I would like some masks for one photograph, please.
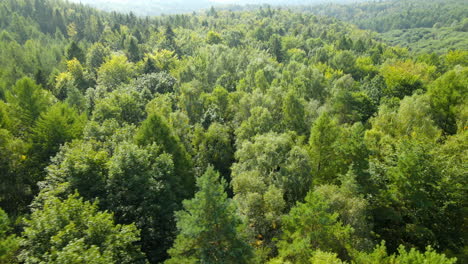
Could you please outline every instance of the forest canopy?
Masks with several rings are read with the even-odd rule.
[[[233,10],[212,8],[196,13],[141,18],[133,13],[104,12],[84,5],[58,0],[3,0],[0,7],[0,263],[357,263],[468,263],[467,226],[468,178],[468,81],[467,8],[463,1],[386,1],[298,8],[255,6]],[[436,44],[417,48],[407,38],[420,31],[422,40],[432,33]]]

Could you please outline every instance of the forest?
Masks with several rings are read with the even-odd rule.
[[[429,1],[409,0],[396,0],[392,1],[365,2],[346,5],[334,4],[326,4],[317,6],[301,7],[301,9],[319,15],[323,15],[332,16],[357,25],[362,29],[369,29],[378,32],[378,38],[393,46],[399,45],[417,53],[433,53],[442,54],[454,49],[465,50],[468,46],[468,6],[465,1],[455,0],[433,0]]]
[[[130,13],[107,12],[62,0],[1,0],[0,5],[0,264],[107,264],[112,263],[225,264],[415,264],[424,263],[445,264],[468,263],[468,85],[467,4],[462,0],[435,0],[407,1],[380,1],[343,5],[324,5],[308,8],[260,6],[237,10],[211,8],[196,13],[143,17]],[[428,28],[440,35],[449,30],[453,39],[431,49],[419,49],[393,33]]]

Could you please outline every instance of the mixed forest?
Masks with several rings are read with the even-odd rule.
[[[397,7],[408,1],[380,1],[346,6],[328,5],[302,10],[264,6],[237,11],[212,8],[203,12],[155,17],[140,17],[133,14],[111,13],[60,0],[1,0],[0,5],[0,264],[13,263],[99,264],[118,263],[226,263],[409,264],[426,263],[447,264],[468,262],[468,85],[467,4],[463,1],[415,1],[406,9]],[[380,36],[388,32],[417,30],[426,27],[436,32],[451,31],[455,40],[429,50],[402,45],[389,33],[390,42]]]

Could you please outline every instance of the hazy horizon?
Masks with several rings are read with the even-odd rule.
[[[211,6],[234,5],[238,5],[242,6],[247,5],[260,5],[264,4],[285,6],[286,5],[309,5],[329,3],[343,3],[364,2],[357,0],[174,0],[170,1],[156,0],[79,0],[68,0],[71,2],[86,4],[99,9],[107,11],[128,12],[132,12],[138,15],[151,16],[165,14],[177,14],[186,13],[203,10],[211,7]]]

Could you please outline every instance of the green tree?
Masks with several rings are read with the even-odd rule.
[[[264,71],[260,69],[255,74],[255,83],[256,87],[260,89],[263,93],[264,92],[268,89],[270,85],[265,75]]]
[[[141,61],[141,53],[140,49],[138,45],[138,41],[133,37],[131,37],[130,40],[127,51],[128,51],[128,57],[131,62],[138,62],[140,59]]]
[[[453,134],[457,133],[457,126],[461,128],[466,125],[466,120],[464,124],[460,114],[466,108],[466,104],[468,93],[466,88],[468,84],[468,67],[458,67],[446,73],[430,85],[429,91],[430,101],[434,115],[434,118],[437,123],[446,133]]]
[[[263,134],[272,131],[276,131],[274,126],[275,122],[270,112],[267,108],[261,107],[255,107],[250,110],[251,111],[250,116],[248,119],[241,123],[240,127],[236,129],[235,134],[236,132],[236,140],[237,140],[236,144],[242,143],[243,140],[251,140],[254,136]]]
[[[372,101],[365,93],[361,92],[357,92],[345,91],[341,90],[333,97],[331,101],[332,106],[332,112],[338,116],[340,123],[348,123],[361,122],[365,123],[376,111],[376,107]]]
[[[331,65],[336,69],[342,70],[344,73],[349,74],[355,76],[357,71],[356,66],[356,58],[353,52],[346,50],[345,51],[341,51],[337,52],[335,56],[331,59]]]
[[[384,95],[390,97],[397,97],[401,99],[405,96],[412,95],[415,90],[424,89],[424,85],[430,80],[431,76],[435,70],[435,66],[430,66],[424,63],[415,63],[409,60],[403,62],[399,61],[394,63],[384,65],[381,69],[380,73],[385,78],[386,88],[384,91]]]
[[[14,111],[12,116],[18,118],[21,123],[20,127],[18,127],[17,133],[21,134],[25,132],[29,132],[36,119],[39,118],[40,114],[50,106],[52,102],[52,98],[49,93],[48,93],[30,79],[26,77],[17,81],[14,87],[6,94],[7,101],[12,107]]]
[[[305,120],[305,111],[304,106],[305,102],[296,96],[294,92],[291,91],[286,94],[286,96],[284,99],[282,108],[283,112],[283,125],[289,130],[295,131],[299,134],[304,135],[308,135],[308,129]]]
[[[80,62],[84,62],[85,60],[84,52],[83,51],[81,47],[74,41],[72,41],[67,47],[65,52],[67,60],[71,60],[76,59],[80,61]]]
[[[11,233],[10,221],[7,214],[0,208],[0,264],[8,264],[19,263],[17,260],[17,252],[20,246],[19,240],[16,236]]]
[[[25,161],[28,148],[28,144],[22,140],[13,136],[8,130],[0,128],[0,152],[3,155],[0,155],[0,207],[4,209],[9,215],[17,215],[25,211],[27,206],[29,203],[32,195],[30,191],[32,185],[35,185],[35,182],[31,180],[24,166]]]
[[[96,72],[101,65],[105,62],[108,56],[110,56],[110,52],[109,48],[98,42],[94,44],[88,49],[88,51],[86,57],[86,64],[88,67],[92,72]]]
[[[209,31],[207,35],[207,37],[206,42],[211,45],[216,44],[218,44],[222,42],[222,37],[217,33],[213,31]]]
[[[163,38],[161,47],[164,49],[175,51],[177,54],[179,49],[178,47],[175,40],[176,36],[170,24],[167,24],[164,29],[164,38]]]
[[[287,81],[284,85],[287,87],[289,87],[296,92],[298,96],[308,100],[314,99],[320,102],[324,102],[328,94],[327,83],[325,78],[321,71],[314,67],[306,67],[299,70],[297,74],[294,74],[295,77],[290,81]],[[293,71],[296,72],[296,70]]]
[[[19,258],[27,264],[35,263],[146,263],[145,258],[136,244],[139,240],[139,232],[133,224],[127,225],[114,225],[113,215],[107,212],[99,212],[96,203],[85,202],[75,193],[62,201],[59,197],[49,196],[41,207],[34,210],[29,220],[25,220],[25,227],[22,236],[22,250]]]
[[[49,159],[57,153],[61,145],[81,136],[86,121],[86,117],[77,113],[74,109],[63,103],[57,103],[42,113],[32,130],[32,138],[33,142],[31,151],[31,155],[42,165],[48,163]]]
[[[85,140],[76,140],[67,144],[62,147],[60,152],[53,158],[51,163],[47,168],[47,175],[45,179],[41,184],[41,193],[45,193],[52,192],[59,187],[60,184],[67,183],[67,193],[72,194],[74,190],[77,190],[85,200],[92,201],[96,199],[102,199],[106,197],[106,182],[108,175],[110,154],[106,150],[102,148],[102,143],[92,139]]]
[[[120,143],[109,162],[109,174],[107,179],[105,204],[106,208],[114,212],[117,223],[128,224],[134,223],[141,231],[141,248],[147,255],[152,264],[167,258],[166,252],[173,242],[173,235],[175,231],[174,211],[180,209],[181,199],[177,195],[180,191],[174,171],[174,162],[170,155],[163,153],[159,147],[155,145],[141,147],[128,143]]]
[[[234,160],[234,151],[231,133],[231,130],[226,126],[218,123],[214,123],[205,131],[200,127],[196,129],[194,138],[192,142],[195,145],[196,157],[201,168],[206,168],[210,164],[220,173],[227,182],[230,182],[231,167]]]
[[[112,90],[118,87],[119,85],[129,83],[131,79],[135,75],[134,65],[128,61],[125,55],[113,55],[103,64],[102,64],[98,71],[98,76],[97,83],[107,89]]]
[[[132,82],[131,86],[133,86],[135,90],[139,93],[142,99],[150,100],[154,98],[158,94],[162,94],[173,93],[177,82],[177,80],[169,74],[165,72],[160,72],[158,73],[144,74],[140,76]]]
[[[427,95],[413,95],[415,96],[405,98],[395,104],[391,102],[381,105],[377,116],[370,119],[372,125],[372,129],[366,131],[365,139],[367,147],[371,150],[373,154],[371,158],[378,158],[383,160],[385,156],[390,156],[394,154],[395,145],[403,139],[408,139],[434,143],[440,138],[441,132],[437,127],[431,117],[431,110],[429,101]]]
[[[257,238],[257,245],[261,248],[272,248],[271,240],[276,233],[280,232],[281,217],[286,210],[294,205],[297,201],[301,201],[309,190],[312,182],[312,165],[307,150],[295,142],[292,134],[279,134],[270,132],[266,134],[260,135],[242,143],[235,155],[238,162],[232,166],[232,183],[235,201],[239,204],[239,213],[247,219],[251,236]]]
[[[426,251],[421,252],[413,248],[412,247],[409,251],[402,246],[398,247],[398,251],[396,254],[388,255],[386,246],[384,241],[379,245],[377,245],[373,251],[369,253],[365,252],[360,252],[355,255],[352,263],[361,264],[372,264],[377,263],[388,264],[399,263],[403,264],[422,263],[452,264],[458,263],[456,258],[448,258],[443,254],[439,254],[430,246],[426,247]]]
[[[349,244],[353,250],[366,251],[370,250],[373,245],[371,232],[372,232],[373,225],[369,208],[369,203],[360,192],[360,186],[357,182],[352,168],[347,174],[340,177],[341,186],[333,185],[322,185],[317,187],[314,191],[315,194],[323,198],[329,205],[328,213],[338,213],[338,218],[343,224],[351,227],[353,231],[350,237]]]
[[[460,218],[463,212],[449,205],[463,203],[464,199],[461,193],[459,178],[456,174],[449,174],[435,160],[435,154],[431,150],[434,143],[405,139],[395,146],[397,151],[387,164],[378,164],[374,166],[382,166],[384,171],[379,174],[374,171],[372,177],[380,177],[385,181],[385,185],[379,191],[375,198],[372,210],[375,221],[375,230],[388,244],[391,251],[395,250],[403,240],[406,246],[415,247],[421,250],[427,245],[435,245],[442,250],[450,249],[456,253],[461,250],[461,234],[454,230],[459,230],[463,224]]]
[[[145,102],[140,98],[139,94],[132,90],[117,89],[109,93],[107,93],[105,97],[99,99],[95,102],[95,106],[92,115],[92,120],[96,121],[101,122],[108,119],[114,119],[121,123],[136,124],[142,121],[145,115],[144,110],[144,106]]]
[[[155,143],[162,147],[162,150],[167,153],[173,156],[175,175],[177,175],[177,193],[179,193],[179,197],[187,198],[193,194],[194,188],[194,178],[191,157],[178,137],[174,133],[172,129],[167,122],[164,117],[157,113],[153,113],[143,122],[135,137],[136,142],[140,145],[150,145]]]
[[[173,247],[169,251],[171,258],[165,263],[249,263],[249,260],[252,256],[252,249],[244,240],[242,236],[241,226],[241,222],[236,214],[234,205],[232,201],[228,199],[225,191],[226,183],[211,166],[205,173],[205,174],[197,179],[197,183],[198,191],[193,199],[184,201],[184,210],[176,213],[177,225],[179,232]]]
[[[67,69],[72,78],[74,83],[80,91],[85,91],[89,86],[89,82],[86,75],[87,74],[84,70],[83,66],[81,65],[80,61],[75,58],[67,62]]]
[[[279,35],[275,34],[270,37],[269,42],[270,53],[275,57],[278,62],[282,62],[284,57],[283,52],[281,41],[281,37]]]
[[[313,180],[314,184],[334,183],[339,173],[343,171],[343,163],[338,153],[337,142],[338,144],[341,132],[340,128],[328,113],[322,113],[317,119],[312,126],[309,141],[310,150],[314,168],[313,171]]]
[[[345,258],[349,257],[347,248],[352,230],[349,226],[345,226],[338,219],[338,213],[329,213],[329,205],[324,197],[319,195],[314,192],[310,192],[305,199],[305,203],[298,203],[289,213],[283,217],[283,232],[280,239],[277,244],[279,253],[279,258],[285,261],[290,261],[293,263],[310,263],[309,261],[313,256],[314,251],[318,250],[338,253],[341,258]]]

